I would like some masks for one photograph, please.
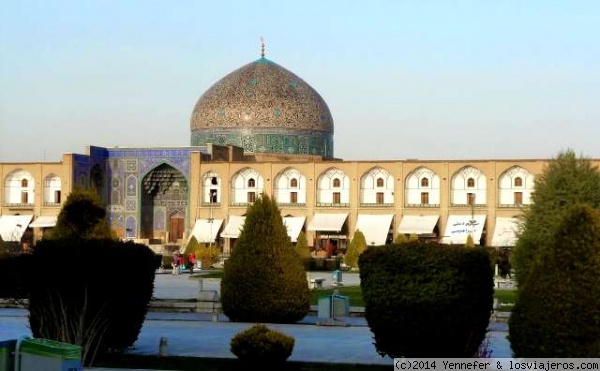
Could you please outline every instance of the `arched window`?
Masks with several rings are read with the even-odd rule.
[[[475,187],[475,182],[474,178],[468,178],[467,183],[467,187]]]
[[[517,187],[521,187],[523,186],[523,182],[521,177],[518,177],[514,179],[514,186]]]
[[[339,188],[340,186],[340,180],[339,178],[335,178],[334,180],[333,178],[333,187]]]
[[[429,179],[427,178],[422,178],[421,181],[421,187],[428,187],[429,185]]]
[[[290,181],[290,187],[293,188],[297,188],[298,186],[298,180],[296,178],[292,178]]]
[[[251,188],[256,187],[256,183],[254,178],[249,178],[247,184],[248,182],[248,188]]]
[[[384,186],[384,182],[383,178],[377,178],[376,182],[377,186],[378,187],[382,187]]]
[[[28,187],[28,180],[24,178],[21,181],[21,187],[25,188]]]

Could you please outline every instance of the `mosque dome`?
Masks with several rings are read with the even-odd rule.
[[[283,67],[265,58],[264,53],[261,58],[232,72],[217,82],[200,97],[196,104],[191,117],[191,144],[195,146],[205,145],[209,143],[224,145],[232,144],[243,148],[246,153],[270,153],[319,155],[325,158],[333,158],[333,119],[326,103],[316,90],[296,75]]]

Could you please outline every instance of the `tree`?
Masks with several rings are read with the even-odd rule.
[[[297,252],[301,259],[306,259],[311,258],[310,250],[309,249],[308,244],[305,233],[301,231],[298,236],[295,248]]]
[[[587,205],[575,205],[568,210],[555,230],[551,243],[536,251],[538,257],[530,267],[531,273],[525,285],[519,288],[517,299],[509,320],[509,338],[515,357],[526,357],[593,358],[600,357],[600,274],[600,212]]]
[[[394,240],[394,244],[402,244],[408,242],[408,239],[404,233],[399,233]]]
[[[573,151],[569,150],[558,154],[556,158],[548,163],[540,176],[536,178],[535,191],[531,196],[532,203],[523,213],[523,231],[511,255],[516,273],[516,278],[520,286],[526,282],[531,266],[537,258],[537,252],[545,246],[552,243],[554,232],[570,206],[580,203],[587,204],[596,209],[600,208],[600,172],[594,167],[589,159],[582,158],[578,159]]]
[[[354,234],[346,253],[344,259],[345,264],[351,267],[358,267],[358,263],[359,257],[366,248],[367,247],[367,243],[364,235],[361,231],[357,229]]]
[[[493,273],[488,252],[484,249],[466,249],[459,245],[445,245],[423,242],[410,242],[401,246],[393,245],[371,246],[359,257],[360,283],[365,304],[365,318],[374,336],[376,350],[380,355],[394,358],[405,357],[474,357],[486,335],[493,303]]]
[[[264,194],[248,209],[243,229],[229,258],[224,266],[224,273],[221,283],[221,300],[223,312],[232,322],[256,322],[293,323],[305,317],[309,309],[310,292],[307,283],[303,264],[292,246],[276,202]]]
[[[95,191],[76,188],[69,195],[58,216],[56,225],[50,234],[50,238],[55,239],[66,239],[115,238],[110,228],[105,210],[99,197]]]
[[[475,246],[472,234],[469,234],[467,237],[465,245],[466,248],[474,248]]]

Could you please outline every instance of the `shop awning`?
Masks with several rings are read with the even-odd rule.
[[[287,229],[288,235],[292,242],[297,242],[297,238],[303,227],[305,222],[306,217],[284,217],[284,223]]]
[[[9,241],[20,242],[21,239],[25,231],[28,227],[34,215],[2,215],[0,218],[0,235],[3,241]]]
[[[439,215],[404,215],[402,219],[398,228],[398,233],[407,234],[415,234],[419,235],[426,234],[430,234],[434,233],[434,229],[439,219]]]
[[[519,224],[517,218],[507,217],[497,217],[496,220],[494,232],[492,240],[492,246],[515,246],[517,239],[517,233],[519,230]]]
[[[245,216],[238,216],[230,215],[228,223],[221,234],[221,237],[226,238],[238,238],[243,228],[245,220]]]
[[[193,229],[190,235],[194,236],[199,243],[210,243],[215,242],[216,237],[221,226],[223,222],[223,219],[197,219]]]
[[[444,235],[442,239],[442,243],[451,244],[465,244],[467,240],[468,235],[472,234],[474,243],[478,246],[484,227],[486,218],[486,214],[470,215],[461,215],[451,214],[448,218]]]
[[[307,230],[312,231],[325,231],[340,232],[342,229],[346,219],[348,215],[346,212],[342,214],[315,214],[312,219],[308,226]]]
[[[393,218],[393,214],[385,215],[379,215],[359,214],[357,218],[356,229],[362,232],[368,245],[385,245]]]
[[[54,227],[56,224],[57,220],[57,216],[41,216],[37,218],[29,225],[32,228],[47,228]]]

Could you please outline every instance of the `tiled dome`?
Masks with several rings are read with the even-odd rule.
[[[318,92],[296,75],[274,62],[263,57],[242,67],[222,78],[201,96],[194,109],[191,118],[192,145],[203,145],[210,143],[225,145],[232,144],[243,147],[246,152],[301,154],[321,155],[326,158],[333,158],[333,122],[329,108]]]

